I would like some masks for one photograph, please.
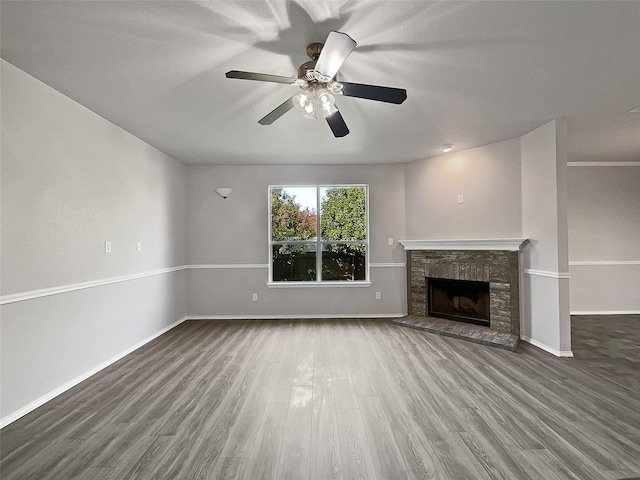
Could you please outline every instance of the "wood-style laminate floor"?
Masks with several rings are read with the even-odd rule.
[[[187,321],[2,430],[0,475],[3,480],[246,479],[402,479],[609,480],[640,477],[640,407],[639,374],[640,317],[574,318],[574,359],[558,359],[523,342],[515,353],[410,329],[379,320],[293,321]]]

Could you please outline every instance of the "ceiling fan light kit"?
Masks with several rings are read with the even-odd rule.
[[[293,97],[295,106],[301,110],[306,118],[313,119],[318,119],[318,112],[320,112],[324,118],[336,112],[337,108],[335,105],[335,98],[326,88],[315,88],[297,94]]]
[[[335,97],[340,95],[398,104],[403,103],[407,96],[406,90],[397,88],[336,81],[336,76],[343,63],[358,44],[345,33],[331,31],[324,43],[313,43],[307,46],[307,53],[311,59],[298,67],[298,78],[232,70],[226,73],[226,78],[231,78],[289,84],[301,88],[303,91],[293,96],[258,121],[262,125],[269,125],[293,108],[299,109],[305,117],[310,119],[325,118],[335,137],[344,137],[350,132],[335,103]]]

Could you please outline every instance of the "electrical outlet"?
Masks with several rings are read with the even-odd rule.
[[[139,252],[142,250],[142,244],[141,242],[137,242],[136,245],[136,251]]]
[[[252,301],[257,301],[258,299],[258,295],[257,293],[253,293],[252,297]]]
[[[105,242],[104,243],[105,253],[111,253],[112,251],[112,243],[108,241],[107,241]]]
[[[389,246],[393,246],[394,244],[394,239],[391,237],[389,237],[388,240],[388,244]]]
[[[464,202],[464,198],[463,194],[458,194],[457,201],[458,204],[463,204]]]
[[[376,300],[380,300],[381,298],[381,292],[376,292],[375,295]]]

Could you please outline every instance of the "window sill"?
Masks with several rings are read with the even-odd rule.
[[[269,288],[303,288],[307,287],[316,288],[331,287],[336,288],[350,287],[348,288],[359,287],[369,287],[373,284],[369,281],[343,281],[329,282],[331,281],[319,282],[269,282],[265,285]]]

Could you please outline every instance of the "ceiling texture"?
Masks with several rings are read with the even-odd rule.
[[[640,1],[514,2],[274,0],[246,1],[0,1],[2,58],[176,159],[188,164],[365,164],[405,162],[441,155],[440,145],[452,142],[457,151],[520,136],[555,118],[567,118],[569,134],[568,161],[640,161],[640,113],[628,112],[640,104]],[[401,106],[342,96],[335,101],[352,133],[335,139],[325,121],[305,119],[295,108],[270,126],[258,125],[258,120],[298,91],[296,86],[224,78],[226,72],[233,69],[295,77],[298,66],[307,60],[306,45],[323,41],[332,29],[347,33],[359,44],[338,73],[338,80],[405,88],[409,97]]]

